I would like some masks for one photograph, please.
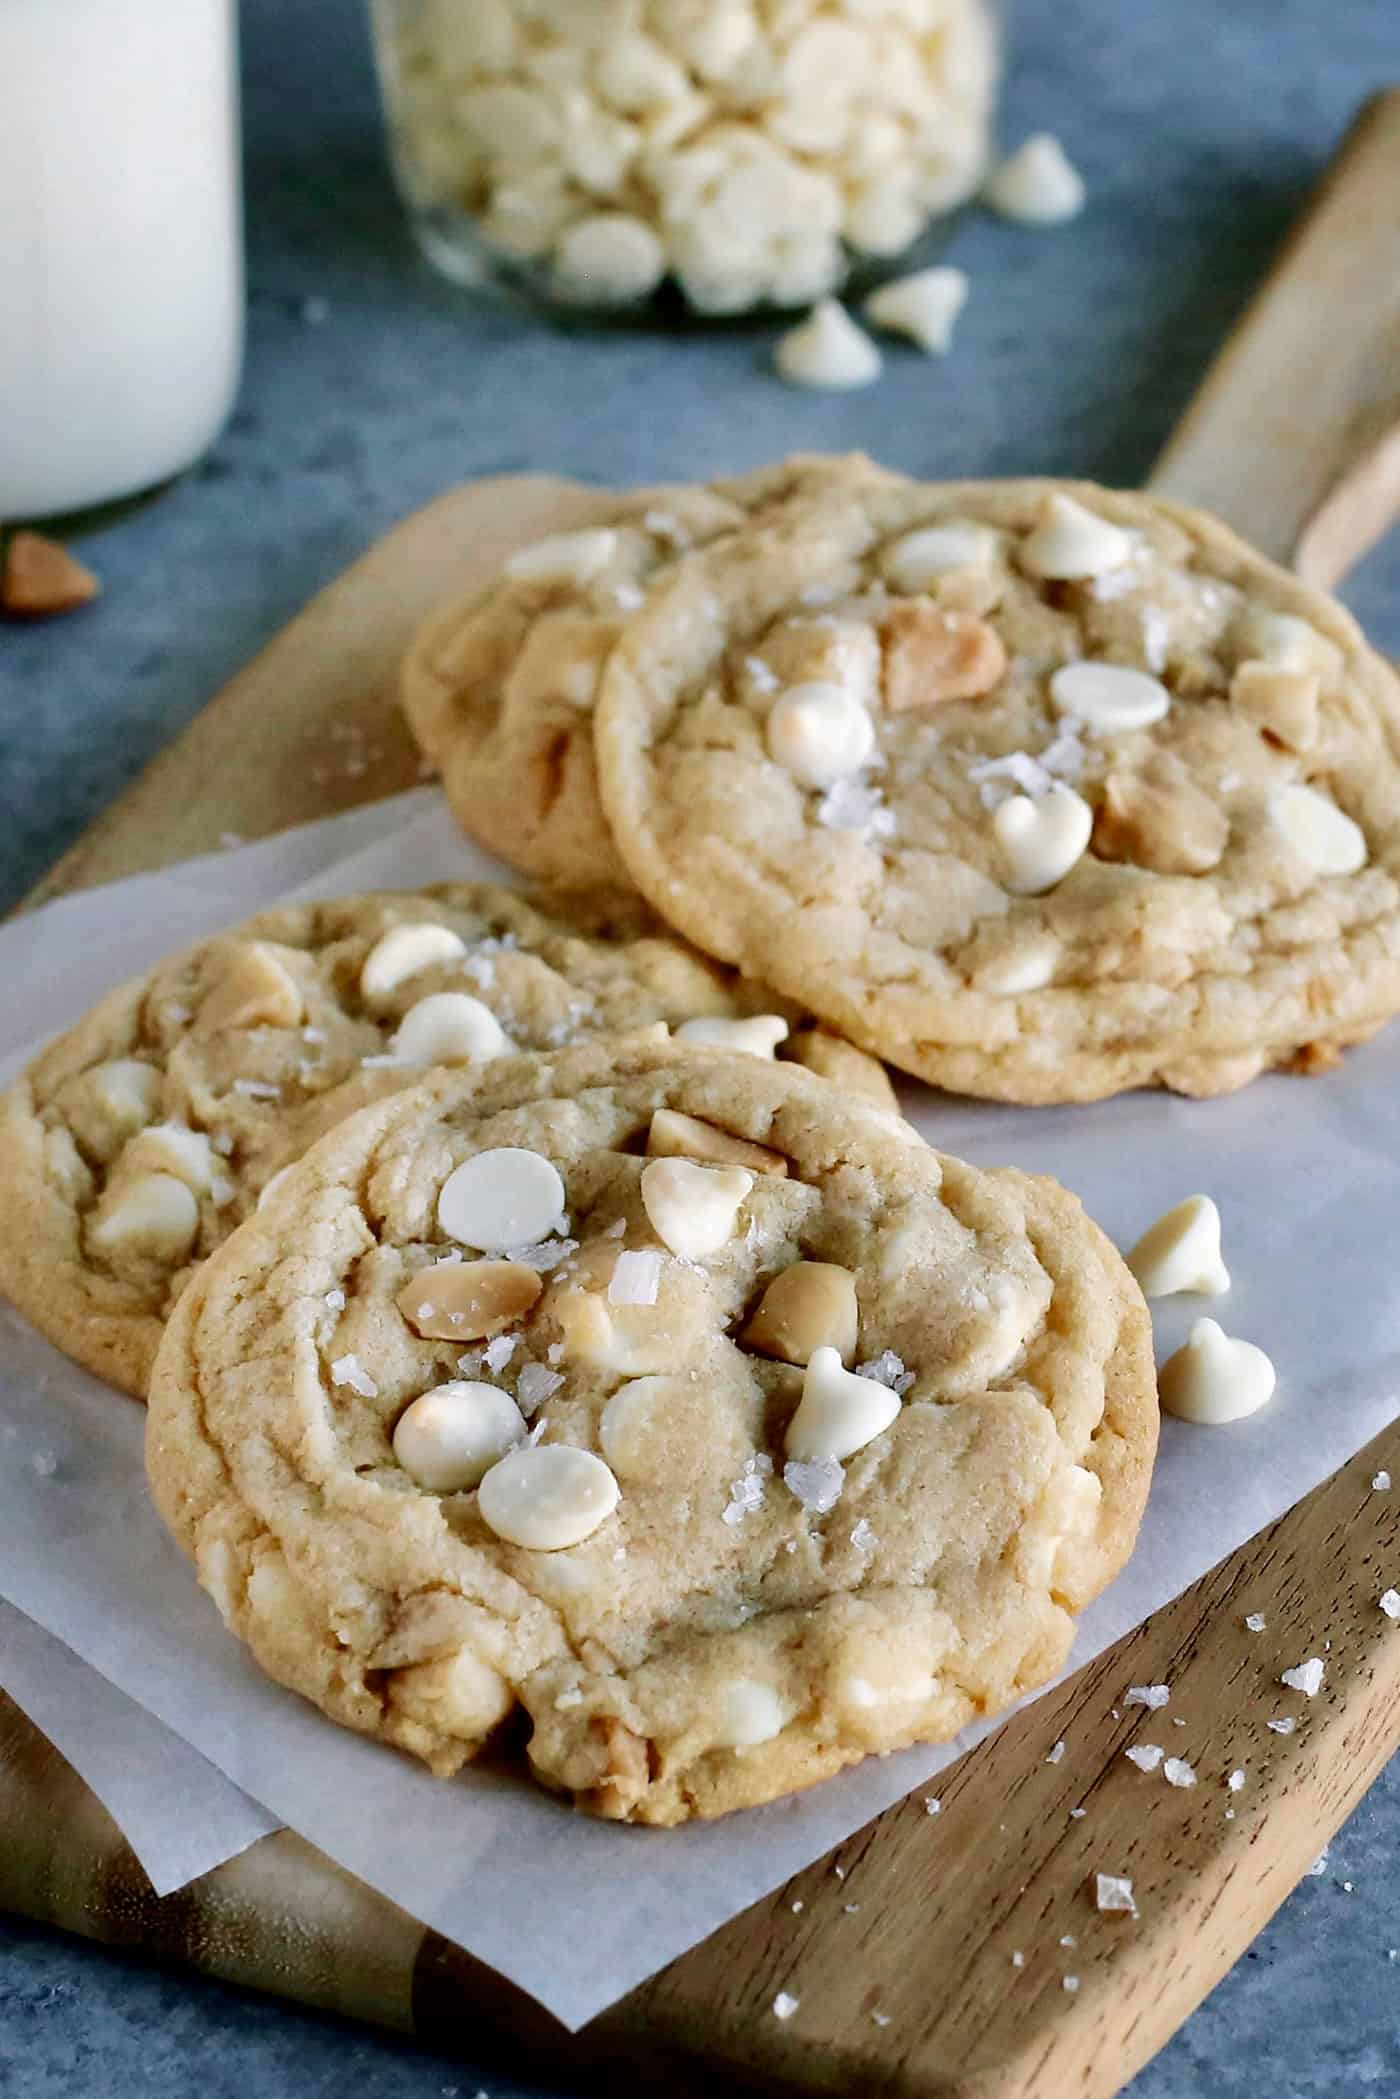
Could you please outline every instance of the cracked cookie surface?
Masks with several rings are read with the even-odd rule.
[[[936,1085],[1025,1103],[1088,1100],[1147,1083],[1201,1095],[1228,1091],[1273,1065],[1318,1070],[1400,1007],[1400,685],[1342,609],[1255,554],[1213,518],[1153,499],[1069,483],[881,484],[853,477],[687,560],[628,625],[607,667],[595,727],[604,806],[633,878],[667,920],[708,951],[803,996],[833,1027]]]
[[[271,1178],[351,1109],[415,1081],[423,1064],[560,1045],[580,1035],[754,1013],[763,998],[664,933],[635,895],[543,901],[484,884],[459,884],[271,910],[172,958],[115,991],[42,1053],[0,1101],[0,1195],[8,1226],[0,1242],[0,1288],[55,1344],[96,1373],[142,1397],[165,1318],[195,1269],[248,1213]],[[879,1066],[849,1045],[809,1030],[792,1034],[788,1054],[837,1060],[846,1083],[886,1084]],[[416,1008],[421,1016],[400,1042],[410,1061],[395,1056],[395,1040]]]
[[[1149,1322],[1137,1285],[1077,1201],[1053,1182],[941,1158],[895,1117],[779,1064],[637,1040],[501,1061],[474,1074],[443,1073],[340,1124],[205,1267],[176,1307],[153,1377],[146,1455],[156,1503],[230,1626],[267,1671],[347,1726],[401,1746],[449,1776],[524,1709],[533,1775],[597,1815],[658,1824],[718,1814],[804,1787],[873,1752],[947,1737],[1052,1675],[1068,1653],[1076,1613],[1112,1579],[1132,1548],[1147,1490],[1158,1424]],[[534,1272],[540,1286],[488,1342],[429,1339],[444,1293],[501,1266]],[[749,1170],[657,1156],[651,1129],[664,1116],[688,1118],[747,1148]],[[466,1394],[491,1447],[454,1477],[464,1446],[430,1417]],[[546,1242],[511,1250],[508,1236],[549,1216]]]

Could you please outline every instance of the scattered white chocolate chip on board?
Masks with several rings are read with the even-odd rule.
[[[809,788],[827,788],[861,770],[874,750],[875,730],[867,708],[839,685],[813,682],[789,688],[776,700],[766,719],[765,738],[769,755],[800,784]]]
[[[398,1463],[424,1490],[440,1493],[462,1492],[476,1486],[507,1452],[524,1441],[527,1431],[523,1417],[511,1395],[485,1382],[455,1381],[441,1385],[413,1400],[400,1416],[391,1443]]]
[[[1123,567],[1132,559],[1137,544],[1132,535],[1061,492],[1049,495],[1038,522],[1021,549],[1021,565],[1044,580],[1088,581]]]
[[[906,336],[929,354],[945,354],[951,347],[953,330],[969,295],[969,280],[963,271],[950,267],[931,267],[891,281],[870,294],[863,304],[864,317],[880,328]]]
[[[1220,1425],[1244,1418],[1262,1408],[1273,1395],[1277,1376],[1270,1358],[1255,1345],[1226,1335],[1216,1321],[1206,1318],[1195,1323],[1187,1342],[1166,1361],[1159,1375],[1159,1394],[1163,1408],[1178,1418],[1198,1424]]]
[[[1274,824],[1298,855],[1323,876],[1352,874],[1365,865],[1368,856],[1365,836],[1360,827],[1327,796],[1304,784],[1294,783],[1277,789],[1271,799],[1270,810]]]
[[[763,1014],[741,1019],[699,1017],[680,1022],[673,1031],[676,1040],[706,1044],[769,1059],[774,1058],[777,1048],[789,1034],[789,1025],[780,1015]]]
[[[98,1252],[146,1256],[168,1262],[180,1259],[190,1250],[199,1229],[198,1199],[184,1180],[163,1172],[150,1172],[119,1184],[104,1200],[89,1233],[89,1242]]]
[[[649,1222],[670,1251],[682,1258],[696,1260],[716,1251],[733,1237],[738,1210],[754,1186],[754,1176],[746,1169],[731,1167],[707,1167],[678,1156],[652,1159],[643,1169],[639,1188]]]
[[[596,528],[550,536],[517,551],[505,563],[505,574],[515,581],[560,586],[584,586],[598,576],[614,558],[618,542],[617,532],[611,528]]]
[[[855,1454],[887,1429],[902,1411],[899,1395],[877,1381],[846,1370],[835,1346],[820,1346],[813,1352],[806,1369],[801,1400],[786,1429],[785,1448],[789,1458],[805,1464],[826,1459],[842,1460]]]
[[[1086,200],[1085,183],[1066,155],[1060,141],[1053,134],[1041,133],[1030,136],[1016,151],[1001,162],[986,183],[982,193],[985,202],[1000,215],[1027,224],[1043,226],[1059,225],[1078,215]]]
[[[559,1551],[583,1542],[614,1512],[620,1498],[617,1481],[607,1465],[592,1453],[568,1444],[526,1445],[512,1451],[486,1473],[479,1487],[478,1506],[483,1520],[493,1532],[507,1542],[535,1551]]]
[[[1229,1291],[1230,1277],[1221,1254],[1221,1223],[1218,1208],[1209,1196],[1194,1194],[1158,1218],[1126,1256],[1127,1264],[1147,1298],[1158,1298],[1186,1292],[1216,1296]]]
[[[1170,708],[1170,694],[1158,679],[1134,668],[1102,662],[1080,661],[1065,665],[1055,672],[1050,682],[1050,695],[1059,712],[1071,715],[1091,730],[1106,734],[1124,733],[1151,725],[1164,717]]]
[[[394,927],[379,938],[366,956],[360,975],[360,989],[367,1002],[373,1006],[384,1004],[400,984],[429,967],[457,959],[465,953],[465,943],[451,928],[429,921]]]
[[[407,1013],[391,1041],[391,1052],[404,1062],[428,1066],[487,1061],[509,1051],[511,1043],[488,1006],[468,993],[438,992],[419,1000]]]
[[[519,1147],[500,1147],[476,1154],[462,1163],[444,1182],[437,1202],[438,1223],[449,1238],[485,1253],[505,1253],[539,1244],[562,1226],[566,1190],[556,1167],[538,1153]]]
[[[1093,813],[1088,803],[1072,789],[1057,784],[1038,799],[1016,794],[1001,803],[993,813],[992,824],[1008,865],[1006,885],[1014,894],[1039,895],[1054,887],[1076,865],[1088,847],[1093,827]]]
[[[790,383],[816,389],[851,390],[873,383],[880,375],[883,361],[879,349],[851,318],[837,300],[828,297],[819,302],[805,320],[780,338],[775,353],[775,366],[780,376]]]

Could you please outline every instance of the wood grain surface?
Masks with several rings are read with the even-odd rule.
[[[92,1936],[457,2046],[603,2090],[651,2092],[660,2073],[678,2096],[728,2083],[790,2094],[853,2091],[945,2099],[1112,2099],[1246,1947],[1400,1741],[1400,1635],[1375,1602],[1400,1569],[1400,1496],[1371,1490],[1378,1466],[1400,1475],[1400,1427],[1053,1696],[1030,1708],[941,1779],[937,1816],[915,1795],[681,1959],[576,2038],[484,1969],[283,1832],[177,1895],[158,1899],[104,1811],[17,1710],[0,1697],[0,1904]],[[393,669],[410,628],[444,588],[539,532],[589,520],[606,496],[559,482],[528,478],[455,489],[400,526],[272,643],[56,868],[32,901],[206,851],[229,829],[252,837],[396,790],[417,779],[417,763],[393,704]],[[1250,418],[1260,369],[1278,368],[1297,317],[1291,269],[1315,248],[1306,228],[1212,375],[1159,484],[1199,501],[1238,429],[1241,506],[1223,477],[1215,503],[1246,526],[1270,500]],[[1377,138],[1394,150],[1400,97],[1371,115],[1314,215],[1334,227],[1354,186],[1370,200]],[[1162,1741],[1198,1773],[1189,1790],[1140,1773],[1122,1754],[1132,1740]],[[1312,1702],[1277,1692],[1278,1672],[1330,1639],[1326,1684]],[[1400,222],[1375,209],[1368,251],[1388,296],[1400,286]],[[1273,517],[1291,536],[1353,462],[1340,441],[1309,483],[1309,506]],[[1139,1917],[1099,1916],[1090,1889],[1098,1870],[1132,1878]],[[1167,1680],[1174,1689],[1166,1715],[1122,1705],[1126,1685]],[[1352,559],[1384,511],[1372,498],[1337,541]],[[1295,1734],[1274,1735],[1265,1722],[1284,1709],[1301,1714]],[[779,1989],[800,1999],[790,2022],[771,2015]],[[1357,394],[1360,368],[1325,397]],[[1374,342],[1364,326],[1352,339],[1363,363]],[[1239,1766],[1248,1778],[1238,1795],[1224,1781]],[[1264,1634],[1243,1627],[1248,1612],[1265,1615]]]

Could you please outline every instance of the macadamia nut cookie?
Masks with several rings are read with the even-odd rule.
[[[415,1082],[427,1066],[479,1064],[514,1050],[553,1048],[581,1036],[666,1024],[740,1030],[740,1049],[777,1048],[895,1106],[883,1069],[851,1045],[777,1015],[754,1018],[766,994],[735,981],[662,932],[635,896],[542,903],[482,883],[358,897],[266,912],[123,985],[42,1054],[0,1102],[0,1288],[59,1348],[135,1395],[142,1397],[165,1318],[195,1269],[250,1211],[281,1170],[349,1110]]]
[[[1052,1182],[941,1158],[897,1119],[793,1069],[752,1056],[631,1039],[443,1074],[353,1116],[312,1149],[203,1270],[176,1307],[153,1377],[146,1453],[156,1503],[229,1625],[268,1672],[347,1726],[401,1746],[450,1776],[523,1707],[533,1775],[596,1815],[659,1825],[719,1814],[803,1787],[871,1753],[944,1738],[1052,1676],[1069,1652],[1075,1615],[1112,1578],[1131,1550],[1147,1491],[1158,1426],[1150,1331],[1138,1285],[1074,1198]],[[671,1149],[677,1122],[712,1132],[690,1158]]]
[[[736,529],[765,507],[850,474],[889,478],[865,460],[798,459],[711,487],[664,487],[621,494],[601,524],[552,535],[520,549],[486,588],[440,607],[415,637],[402,666],[400,691],[405,715],[424,756],[440,771],[448,800],[464,830],[488,850],[525,874],[568,887],[632,886],[599,804],[593,753],[593,709],[603,666],[619,632],[645,601],[647,593],[681,555]]]
[[[629,626],[608,665],[595,728],[604,806],[631,875],[668,921],[708,951],[787,990],[848,1036],[937,1085],[1024,1103],[1088,1100],[1149,1083],[1196,1095],[1226,1092],[1274,1065],[1317,1070],[1380,1026],[1400,1005],[1400,685],[1342,609],[1254,553],[1214,518],[1145,497],[1046,481],[921,486],[862,479],[776,514],[686,563]]]

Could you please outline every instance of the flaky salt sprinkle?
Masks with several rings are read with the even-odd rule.
[[[1325,1673],[1325,1663],[1321,1657],[1313,1656],[1295,1667],[1283,1671],[1279,1680],[1286,1687],[1300,1691],[1309,1698],[1314,1697],[1321,1688]]]
[[[1010,1955],[1011,1965],[1019,1970],[1025,1966],[1025,1956],[1024,1951],[1015,1948]]]
[[[485,1348],[482,1353],[484,1363],[492,1372],[499,1373],[506,1367],[519,1344],[520,1336],[504,1334],[494,1338]]]
[[[1136,1917],[1138,1913],[1131,1880],[1125,1877],[1099,1872],[1095,1874],[1095,1901],[1098,1912],[1127,1914]]]
[[[324,1044],[328,1040],[326,1031],[318,1027],[308,1025],[301,1028],[301,1038],[304,1043],[315,1046]]]
[[[1307,1877],[1319,1877],[1326,1872],[1329,1861],[1329,1847],[1324,1847],[1307,1869]]]
[[[903,1361],[895,1351],[886,1349],[877,1356],[859,1365],[856,1374],[874,1380],[903,1397],[915,1382],[915,1373],[907,1369]]]
[[[1062,1989],[1069,1994],[1076,1994],[1080,1987],[1080,1979],[1077,1975],[1067,1974],[1062,1979]]]
[[[780,1991],[775,1997],[772,2004],[772,2012],[781,2021],[788,2021],[799,2008],[800,1999],[785,1991]]]
[[[1391,1486],[1391,1474],[1386,1470],[1381,1470],[1374,1475],[1371,1482],[1372,1490],[1380,1492],[1388,1491]]]
[[[608,1302],[615,1305],[654,1306],[657,1301],[663,1258],[659,1251],[622,1251],[617,1255],[607,1292]]]
[[[1168,1784],[1180,1788],[1188,1788],[1197,1784],[1196,1775],[1192,1766],[1186,1760],[1178,1758],[1166,1758],[1162,1766],[1162,1774]]]
[[[888,837],[894,834],[897,822],[878,789],[862,781],[847,778],[836,782],[827,790],[817,808],[817,820],[828,828],[861,833],[869,837]]]
[[[1393,1588],[1389,1588],[1381,1594],[1378,1600],[1378,1607],[1390,1620],[1400,1620],[1400,1592]]]
[[[1246,1629],[1253,1633],[1260,1633],[1266,1629],[1266,1619],[1262,1613],[1251,1613],[1245,1616],[1243,1622]]]
[[[386,1069],[407,1068],[415,1061],[389,1053],[362,1056],[359,1061],[362,1069]]]
[[[367,1398],[378,1397],[379,1387],[365,1370],[355,1353],[347,1353],[334,1360],[330,1368],[335,1385],[344,1386]]]
[[[243,1078],[238,1078],[233,1081],[233,1091],[248,1098],[267,1099],[281,1099],[281,1087],[273,1083]]]
[[[758,656],[750,656],[744,660],[744,669],[755,691],[761,695],[765,696],[778,690],[781,681],[766,661]]]
[[[1087,1815],[1087,1811],[1083,1806],[1073,1808],[1069,1811],[1070,1819],[1083,1819]]]
[[[783,1470],[784,1483],[809,1514],[818,1515],[828,1513],[839,1500],[845,1484],[845,1474],[840,1462],[833,1458],[821,1458],[808,1462],[789,1459]]]
[[[1285,1716],[1280,1718],[1270,1719],[1266,1724],[1269,1730],[1280,1735],[1291,1735],[1295,1730],[1297,1724],[1295,1718],[1291,1716]]]
[[[1039,761],[1024,751],[1016,751],[999,758],[978,760],[967,766],[968,778],[977,787],[983,807],[990,811],[1019,791],[1034,800],[1048,793],[1054,782],[1053,777]]]
[[[336,1288],[326,1293],[324,1300],[325,1305],[332,1310],[339,1310],[344,1309],[346,1302],[346,1296],[343,1290]]]
[[[882,2028],[887,2027],[891,2022],[891,2015],[874,2009],[871,2014],[872,2023]]]
[[[1131,1686],[1124,1695],[1122,1703],[1125,1707],[1142,1706],[1155,1711],[1164,1707],[1169,1703],[1170,1691],[1166,1684]]]
[[[924,1805],[926,1815],[935,1816],[941,1812],[941,1800],[934,1796],[924,1796]]]
[[[1077,1939],[1075,1935],[1071,1934],[1065,1934],[1060,1937],[1058,1944],[1064,1949],[1073,1950],[1077,1945]]]
[[[564,1383],[563,1376],[536,1362],[528,1362],[521,1367],[516,1382],[516,1400],[523,1414],[530,1415]]]
[[[878,1543],[878,1539],[867,1519],[862,1516],[853,1528],[850,1537],[850,1542],[854,1549],[863,1554],[868,1554],[874,1551]]]
[[[773,1459],[765,1453],[759,1453],[746,1460],[740,1474],[730,1485],[730,1499],[722,1513],[722,1521],[733,1528],[762,1506],[768,1481],[774,1470]]]
[[[551,1236],[545,1239],[510,1251],[509,1259],[542,1272],[549,1272],[578,1250],[578,1241],[567,1237]],[[560,1218],[557,1231],[567,1230],[567,1219]]]
[[[1160,1745],[1143,1743],[1131,1745],[1124,1751],[1125,1757],[1143,1771],[1149,1773],[1156,1770],[1161,1763],[1165,1753]]]
[[[1230,1792],[1237,1793],[1245,1788],[1247,1781],[1247,1773],[1243,1767],[1238,1767],[1230,1772],[1227,1779],[1227,1785]]]
[[[1054,1745],[1044,1759],[1045,1763],[1051,1765],[1058,1764],[1064,1756],[1066,1748],[1066,1740],[1060,1739]]]

